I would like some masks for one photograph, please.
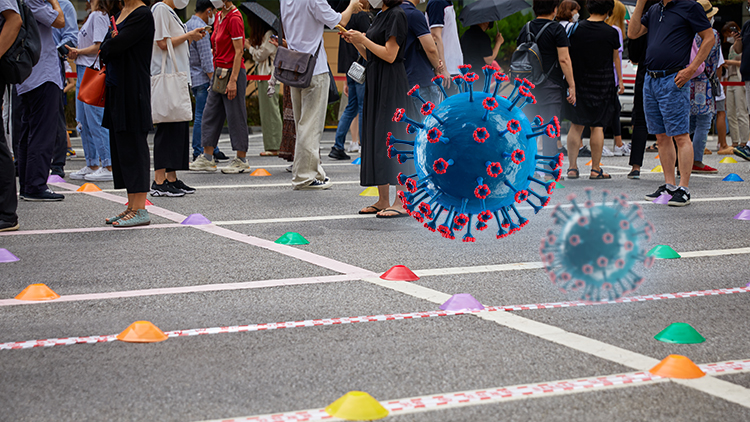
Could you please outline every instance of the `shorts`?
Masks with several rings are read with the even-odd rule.
[[[647,73],[644,84],[644,110],[649,134],[665,134],[670,137],[689,133],[690,99],[690,85],[686,84],[681,88],[677,87],[674,80],[675,75],[670,75],[660,78],[653,78]]]

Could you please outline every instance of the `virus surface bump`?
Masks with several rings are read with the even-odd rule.
[[[628,205],[624,195],[607,202],[608,192],[604,191],[602,204],[595,205],[588,190],[584,207],[577,205],[575,197],[569,198],[572,206],[569,210],[557,206],[552,214],[555,225],[542,240],[540,251],[543,264],[552,282],[564,292],[571,292],[581,299],[590,301],[613,300],[632,292],[644,281],[633,269],[641,262],[648,268],[653,262],[653,258],[646,256],[646,244],[653,234],[654,228],[644,217],[639,205]]]

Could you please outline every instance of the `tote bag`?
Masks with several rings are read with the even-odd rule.
[[[77,99],[87,104],[98,107],[105,107],[105,65],[100,70],[90,67],[85,68],[85,69],[80,85]]]
[[[162,51],[161,73],[151,77],[151,100],[152,120],[154,124],[173,122],[183,122],[192,120],[192,109],[189,90],[188,76],[185,71],[180,71],[177,67],[177,63],[171,39],[167,39],[167,51]],[[166,73],[166,59],[168,53],[173,65],[173,73]]]

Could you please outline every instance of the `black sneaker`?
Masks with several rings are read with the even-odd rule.
[[[677,190],[672,193],[672,198],[668,202],[668,206],[675,206],[680,207],[685,206],[690,204],[690,194],[682,188],[678,188]]]
[[[229,156],[228,158],[223,152],[219,151],[215,151],[214,154],[214,160],[218,162],[219,161],[225,161],[229,160]]]
[[[345,153],[343,149],[338,149],[334,147],[333,147],[328,155],[328,157],[329,157],[336,160],[349,160],[351,157]]]
[[[591,157],[591,152],[588,147],[584,145],[580,150],[579,148],[579,152],[578,156],[581,157]]]
[[[38,194],[31,194],[25,193],[21,198],[26,201],[35,202],[48,202],[61,201],[65,199],[64,195],[56,193],[48,189]]]
[[[638,170],[632,170],[627,176],[628,179],[640,179],[640,171]]]
[[[61,168],[57,167],[59,168],[52,168],[51,171],[51,175],[54,175],[65,178],[65,171]]]
[[[151,187],[150,194],[153,197],[160,197],[164,196],[169,197],[181,197],[185,195],[185,192],[179,190],[172,186],[169,182],[165,180],[165,182],[160,185],[153,182]]]
[[[4,221],[0,220],[0,232],[13,231],[15,231],[19,229],[20,225],[18,222],[19,221],[13,222]]]
[[[664,193],[666,192],[667,194],[672,195],[673,193],[674,192],[669,190],[666,185],[661,185],[654,193],[645,195],[645,199],[648,201],[652,201],[658,198]]]
[[[734,154],[746,160],[750,161],[750,148],[746,145],[742,145],[735,147],[733,150]]]
[[[196,189],[188,186],[178,179],[174,182],[166,182],[168,183],[174,188],[183,192],[186,194],[192,194],[196,192]]]

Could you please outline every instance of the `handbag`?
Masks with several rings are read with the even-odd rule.
[[[328,65],[329,83],[328,104],[332,104],[340,99],[340,94],[330,67]]]
[[[212,82],[211,89],[215,92],[221,94],[226,94],[227,87],[229,79],[232,69],[216,68],[214,73],[214,77]]]
[[[98,107],[105,107],[105,74],[106,76],[105,66],[101,66],[101,69],[97,70],[92,66],[86,68],[82,77],[77,97],[77,99],[87,104]],[[95,61],[98,61],[98,53]]]
[[[151,77],[151,102],[152,120],[154,124],[173,122],[186,122],[192,120],[192,110],[187,73],[179,71],[171,39],[167,39],[167,51],[162,52],[161,72]],[[166,73],[166,59],[168,53],[173,65],[173,73]]]
[[[366,68],[356,61],[354,61],[348,70],[347,75],[358,84],[363,84],[365,81],[365,74]]]
[[[320,44],[314,55],[307,53],[299,52],[280,46],[279,45],[274,63],[275,68],[274,75],[278,81],[291,87],[306,88],[310,85],[320,48]]]

